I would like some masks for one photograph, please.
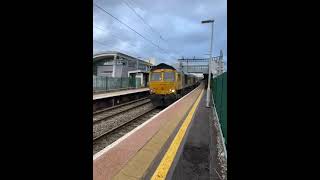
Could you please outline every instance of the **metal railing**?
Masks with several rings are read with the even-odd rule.
[[[145,86],[141,85],[141,79],[139,78],[135,78],[119,77],[121,78],[113,77],[95,76],[93,76],[93,93],[105,92],[110,91],[120,90],[131,89],[142,88]]]

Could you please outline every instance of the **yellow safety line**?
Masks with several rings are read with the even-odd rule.
[[[202,90],[200,95],[197,99],[195,103],[187,116],[178,132],[175,137],[172,143],[164,156],[156,170],[153,175],[151,179],[152,180],[164,180],[166,177],[169,170],[176,155],[178,149],[185,134],[188,127],[191,122],[193,115],[200,101],[203,94],[203,90]]]

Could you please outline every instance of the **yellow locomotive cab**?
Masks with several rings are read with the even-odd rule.
[[[162,63],[151,69],[151,70],[149,74],[149,84],[150,94],[151,94],[150,98],[153,104],[159,106],[165,106],[169,104],[177,99],[181,97],[187,92],[198,85],[193,81],[193,77],[182,72],[178,72],[176,69],[171,66]]]
[[[162,69],[160,70],[156,70],[150,73],[150,80],[149,84],[150,92],[153,93],[165,95],[167,94],[176,93],[176,89],[177,85],[176,81],[177,77],[176,78],[177,75],[176,70],[166,69]]]

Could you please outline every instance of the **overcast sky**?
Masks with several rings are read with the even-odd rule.
[[[94,3],[101,7],[139,33],[151,42],[149,42],[134,32],[94,5],[93,12],[93,40],[94,53],[111,50],[120,51],[135,57],[148,58],[152,57],[156,59],[157,64],[163,62],[170,64],[176,62],[176,58],[187,57],[208,57],[209,50],[210,46],[211,28],[210,24],[201,24],[201,20],[215,19],[214,29],[213,56],[218,56],[221,48],[226,62],[227,58],[227,4],[226,0],[94,0]],[[137,11],[135,13],[130,7]],[[140,15],[143,20],[137,16]]]

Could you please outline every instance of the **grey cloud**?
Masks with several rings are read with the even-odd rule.
[[[202,20],[212,18],[216,19],[214,35],[214,56],[218,55],[221,48],[225,56],[227,53],[227,17],[226,0],[203,0],[199,1],[189,0],[125,0],[130,5],[151,25],[153,29],[160,33],[166,41],[161,40],[158,34],[151,31],[131,9],[126,6],[123,0],[96,0],[95,2],[99,5],[144,36],[167,51],[163,52],[149,43],[133,32],[97,8],[94,8],[94,15],[93,17],[94,25],[104,29],[103,31],[93,27],[94,34],[93,35],[94,39],[106,43],[108,47],[106,47],[94,42],[94,52],[116,49],[130,53],[135,56],[146,57],[155,57],[159,63],[160,61],[173,63],[182,56],[188,56],[205,57],[209,50],[210,40],[210,24],[201,24]]]

